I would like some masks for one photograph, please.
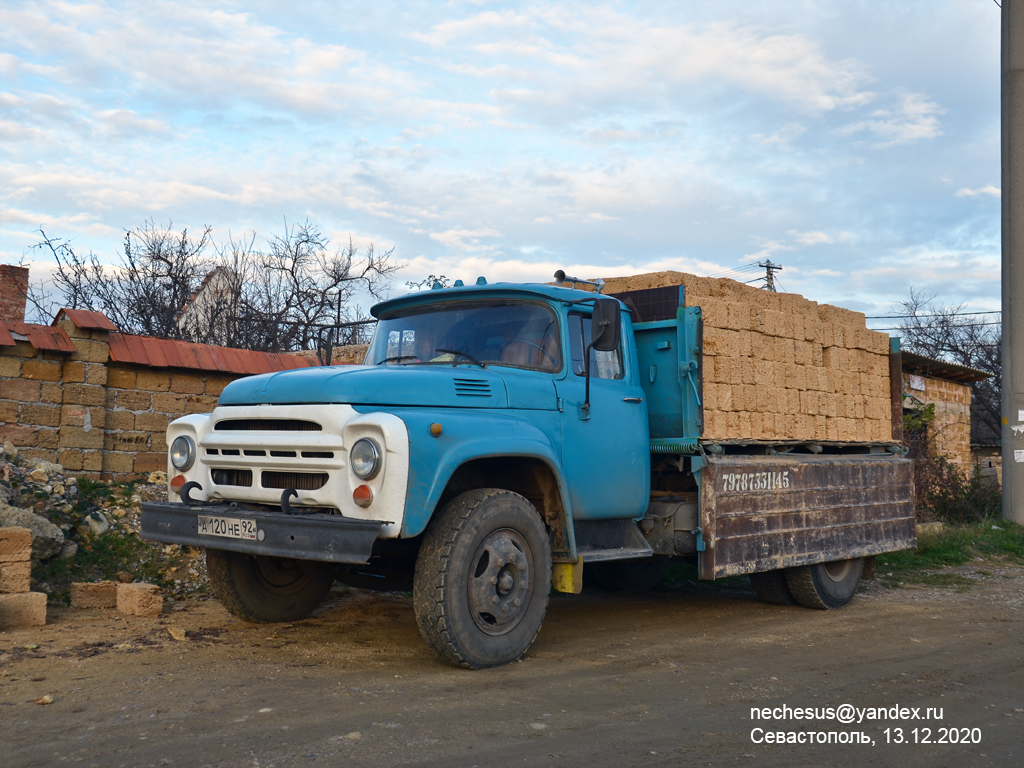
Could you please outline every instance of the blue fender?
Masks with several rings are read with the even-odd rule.
[[[438,409],[426,413],[421,409],[388,408],[387,410],[405,421],[408,429],[410,457],[406,505],[402,533],[403,538],[418,535],[424,531],[454,473],[463,465],[474,460],[507,457],[525,457],[539,460],[549,467],[556,482],[565,517],[564,523],[571,556],[575,557],[575,539],[573,533],[571,504],[561,471],[556,438],[559,429],[557,412],[529,411],[529,421],[518,418],[515,411],[476,410],[468,413],[460,410]],[[429,428],[437,422],[443,430],[435,437]]]

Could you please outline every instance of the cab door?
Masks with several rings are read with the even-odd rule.
[[[566,375],[555,383],[561,409],[562,463],[575,520],[592,520],[614,518],[638,518],[644,514],[648,504],[650,486],[649,432],[646,403],[639,382],[629,314],[621,314],[623,326],[619,348],[608,352],[591,350],[590,407],[584,410],[586,383],[583,354],[591,342],[591,318],[588,312],[573,311],[568,314],[568,365]]]

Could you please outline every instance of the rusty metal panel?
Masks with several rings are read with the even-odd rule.
[[[84,329],[104,330],[109,331],[116,332],[118,329],[106,315],[98,311],[63,308],[58,313],[51,325],[55,324],[64,316],[73,323],[76,327]]]
[[[701,556],[701,577],[706,579],[872,555],[916,546],[912,462],[899,457],[873,454],[832,456],[734,456],[712,457],[701,471],[700,524],[706,549]]]
[[[26,330],[25,334],[35,349],[64,353],[74,353],[78,351],[64,329],[34,324],[25,324]]]
[[[16,342],[7,327],[3,319],[0,319],[0,346],[16,346]]]

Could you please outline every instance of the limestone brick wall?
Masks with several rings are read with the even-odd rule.
[[[143,473],[166,469],[166,430],[169,423],[182,415],[212,411],[223,388],[239,375],[177,369],[159,369],[131,365],[111,364],[105,393],[106,425],[104,432],[104,472],[117,475],[127,473]],[[66,469],[75,468],[65,464]]]
[[[704,325],[703,370],[705,438],[713,440],[801,440],[831,442],[889,442],[892,438],[889,373],[889,336],[866,329],[864,314],[817,303],[795,294],[772,293],[728,279],[705,278],[674,271],[606,280],[605,293],[675,285],[686,285],[686,306],[701,306]]]
[[[225,386],[240,375],[220,372],[154,368],[110,362],[107,331],[80,329],[67,320],[58,323],[68,334],[76,350],[73,354],[39,351],[26,341],[0,348],[0,442],[11,441],[25,456],[62,464],[69,473],[119,478],[166,468],[165,430],[170,421],[184,414],[210,412]]]
[[[904,392],[908,392],[926,404],[935,403],[935,419],[928,425],[927,432],[929,447],[931,451],[946,458],[965,472],[972,472],[973,464],[970,441],[970,412],[972,393],[970,386],[932,377],[915,376],[912,384],[910,375],[903,374]],[[925,384],[923,391],[917,388],[921,383]]]

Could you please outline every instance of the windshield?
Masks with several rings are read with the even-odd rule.
[[[556,316],[550,308],[541,303],[506,300],[464,301],[413,308],[390,314],[378,322],[366,359],[366,365],[418,365],[443,364],[498,365],[553,372],[561,370],[561,347]]]

